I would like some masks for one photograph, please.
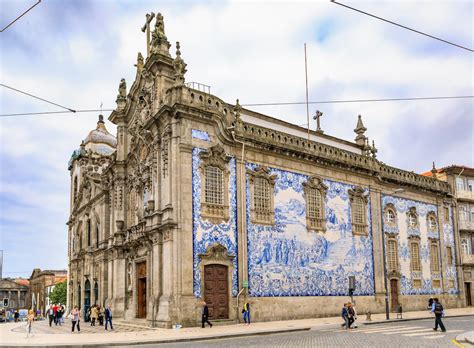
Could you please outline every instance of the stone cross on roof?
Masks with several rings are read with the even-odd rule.
[[[146,21],[142,28],[141,27],[142,32],[146,32],[146,40],[147,52],[147,56],[149,56],[150,52],[150,24],[153,19],[155,16],[155,15],[152,11],[150,14],[146,14]]]

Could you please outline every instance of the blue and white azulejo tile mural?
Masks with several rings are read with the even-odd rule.
[[[250,193],[249,180],[247,176],[247,228],[248,248],[249,290],[250,296],[323,296],[348,294],[348,276],[356,276],[356,295],[374,295],[373,251],[370,210],[370,199],[367,211],[368,216],[369,232],[367,237],[352,235],[351,215],[348,191],[353,185],[327,180],[322,180],[328,188],[325,199],[326,211],[326,232],[308,231],[306,227],[306,205],[303,193],[303,183],[308,180],[308,176],[269,167],[270,173],[277,176],[274,193],[275,224],[271,226],[255,225],[250,220]],[[257,165],[249,163],[245,166],[249,169],[255,169]]]
[[[445,265],[446,275],[447,279],[453,282],[454,287],[448,287],[448,293],[453,294],[458,294],[459,292],[458,287],[456,266],[455,265],[456,255],[456,251],[454,238],[454,234],[452,213],[452,209],[453,208],[449,207],[449,221],[443,221],[443,231],[445,246],[447,247],[451,247],[452,257],[453,261],[451,265]],[[447,250],[445,247],[443,251],[445,259],[447,259]]]
[[[200,160],[199,153],[204,150],[199,148],[194,148],[192,152],[192,183],[193,205],[193,288],[194,296],[198,297],[202,297],[201,290],[201,276],[200,259],[198,255],[206,252],[207,248],[215,244],[220,244],[226,247],[228,254],[234,256],[233,263],[234,267],[232,277],[232,295],[236,296],[238,292],[238,264],[237,241],[237,212],[236,189],[236,163],[235,158],[231,158],[228,164],[229,176],[229,215],[229,219],[226,223],[215,224],[201,218],[201,181],[199,168],[200,164]]]
[[[211,141],[210,137],[208,133],[204,131],[195,129],[192,129],[192,138],[198,139],[201,140],[210,142]]]
[[[385,211],[386,205],[391,204],[396,210],[396,226],[387,226],[383,217],[383,231],[390,233],[396,233],[398,242],[398,257],[400,268],[401,280],[401,295],[438,294],[442,293],[442,288],[433,288],[433,280],[441,280],[441,273],[433,274],[431,270],[429,238],[439,239],[439,227],[437,226],[435,231],[429,231],[427,216],[430,212],[437,217],[438,211],[436,205],[426,203],[388,195],[382,195],[382,211]],[[418,236],[420,241],[420,249],[421,271],[412,272],[410,266],[411,257],[409,236]],[[411,208],[415,208],[418,215],[418,223],[416,227],[409,227],[407,213]],[[443,224],[443,229],[445,241],[445,245],[449,246],[449,240],[453,239],[452,229],[452,220],[449,223]],[[447,267],[443,265],[442,269],[446,270],[445,273],[448,277],[450,272],[455,274],[455,267]],[[414,287],[414,279],[421,279],[421,288]]]

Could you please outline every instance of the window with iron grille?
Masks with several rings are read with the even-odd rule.
[[[365,205],[364,200],[360,197],[355,197],[353,201],[352,207],[353,211],[353,223],[356,224],[361,225],[365,224]]]
[[[270,194],[271,194],[270,190],[271,186],[267,179],[258,177],[254,179],[254,209],[257,214],[263,213],[263,214],[271,212],[271,203]]]
[[[389,239],[387,243],[387,257],[388,269],[391,271],[397,271],[398,269],[398,263],[397,256],[398,258],[397,251],[397,241],[393,239]]]
[[[419,248],[419,243],[417,242],[411,242],[410,245],[410,256],[411,264],[410,262],[411,267],[411,271],[421,271],[420,253]]]
[[[439,255],[438,246],[436,242],[432,242],[430,248],[430,254],[431,268],[432,272],[439,272],[440,270],[439,259]]]
[[[433,231],[436,230],[437,226],[436,219],[434,216],[429,216],[428,219],[428,226],[429,230]]]
[[[324,218],[322,208],[323,210],[323,205],[322,196],[320,190],[314,188],[310,188],[306,190],[307,200],[307,212],[306,212],[309,218],[316,219],[320,219]]]
[[[386,222],[389,224],[394,224],[395,222],[395,214],[393,210],[391,209],[387,209],[386,214]]]
[[[223,205],[223,172],[220,168],[212,166],[207,166],[205,169],[205,202],[210,204],[214,204]]]

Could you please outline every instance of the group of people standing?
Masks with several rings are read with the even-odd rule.
[[[344,323],[340,325],[346,329],[350,329],[357,328],[357,325],[354,325],[354,327],[350,327],[355,321],[357,318],[357,313],[355,307],[355,305],[350,302],[344,303],[344,306],[343,306],[341,315],[344,320]]]
[[[112,305],[110,304],[104,310],[98,305],[94,305],[88,309],[88,315],[91,322],[90,326],[95,326],[97,320],[100,326],[104,326],[104,317],[105,319],[105,330],[108,330],[108,326],[110,325],[110,329],[113,330],[112,317],[113,319]],[[74,306],[74,307],[69,316],[71,320],[72,326],[72,333],[75,329],[77,326],[77,332],[80,332],[80,323],[81,315],[78,306]]]
[[[49,325],[51,328],[53,321],[56,326],[58,325],[62,326],[60,325],[65,322],[63,317],[65,312],[65,309],[63,305],[51,304],[47,312],[48,317],[49,321]]]

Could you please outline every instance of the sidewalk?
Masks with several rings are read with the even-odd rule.
[[[474,345],[474,331],[470,331],[457,336],[456,339],[456,341],[461,342],[467,342],[473,345]]]
[[[322,318],[252,323],[249,327],[241,324],[207,327],[203,329],[198,327],[175,329],[162,329],[128,328],[129,331],[121,332],[120,329],[114,332],[100,330],[99,333],[82,332],[73,334],[53,329],[52,333],[40,333],[42,328],[47,328],[47,324],[42,322],[35,322],[33,328],[34,336],[26,339],[24,329],[25,323],[14,323],[0,324],[0,347],[13,346],[43,346],[68,347],[103,346],[126,345],[144,343],[154,343],[177,342],[256,335],[308,330],[313,328],[317,329],[336,325],[341,323],[341,317],[333,317],[329,318]],[[446,310],[446,317],[474,315],[474,307]],[[424,319],[434,317],[426,311],[404,313],[403,319],[410,320]],[[372,315],[372,321],[366,324],[386,322],[384,313]],[[365,323],[365,315],[359,315],[359,326]],[[116,328],[128,326],[116,321]],[[85,328],[87,323],[80,326]],[[71,325],[68,320],[67,326]]]

